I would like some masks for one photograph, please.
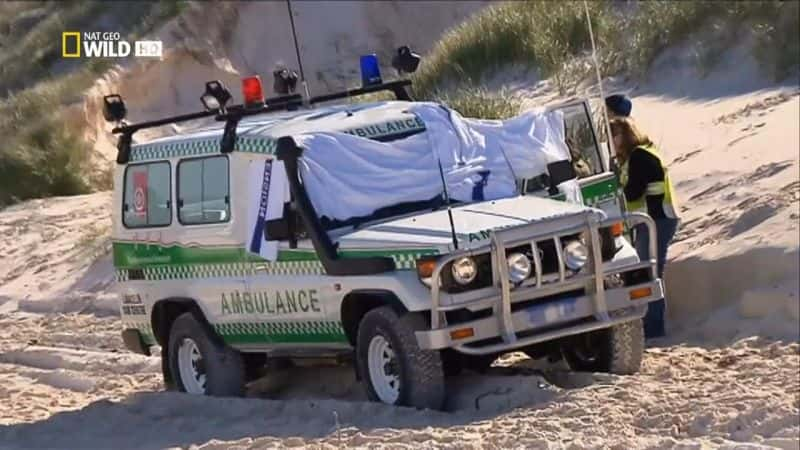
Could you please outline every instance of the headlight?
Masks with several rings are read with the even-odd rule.
[[[509,275],[509,279],[514,283],[519,283],[528,278],[531,272],[531,263],[528,257],[521,253],[513,253],[507,257],[507,262]]]
[[[575,240],[566,244],[564,248],[565,264],[570,270],[577,271],[581,270],[588,260],[588,249],[580,240]]]
[[[458,284],[463,285],[471,283],[477,277],[477,265],[473,259],[469,257],[462,257],[453,261],[451,271],[454,279]]]

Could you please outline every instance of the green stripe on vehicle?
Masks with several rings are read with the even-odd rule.
[[[269,344],[292,343],[323,343],[348,342],[340,322],[332,321],[287,321],[285,322],[252,322],[218,323],[213,325],[214,329],[223,339],[227,344]]]
[[[271,262],[248,252],[242,247],[188,247],[177,245],[168,246],[117,241],[112,244],[113,263],[117,271],[117,280],[123,282],[131,279],[130,270],[140,271],[137,275],[138,279],[157,280],[253,276],[259,274],[282,275],[311,275],[324,274],[324,268],[313,250],[280,250],[277,261]],[[421,248],[417,249],[354,250],[344,250],[339,253],[342,258],[352,258],[378,256],[393,257],[399,270],[410,270],[415,268],[415,261],[421,257],[438,253],[437,249]]]

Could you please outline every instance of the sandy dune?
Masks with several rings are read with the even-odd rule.
[[[286,447],[497,448],[800,449],[800,301],[798,297],[798,222],[800,218],[800,98],[797,85],[753,84],[752,65],[740,64],[735,69],[723,67],[703,81],[689,82],[686,74],[670,72],[641,86],[618,85],[635,97],[634,115],[663,149],[683,202],[683,224],[673,247],[667,275],[671,335],[647,350],[641,373],[627,377],[573,373],[512,353],[484,374],[465,374],[452,380],[448,412],[419,411],[366,402],[350,368],[316,365],[278,370],[251,386],[246,399],[207,398],[161,392],[159,358],[131,354],[122,348],[115,298],[108,290],[112,272],[108,255],[109,193],[31,201],[0,211],[0,432],[0,448],[282,448]]]

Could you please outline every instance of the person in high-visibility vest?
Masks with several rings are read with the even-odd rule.
[[[617,117],[609,122],[616,156],[619,166],[620,183],[623,187],[627,212],[645,212],[655,221],[657,238],[657,252],[656,259],[659,278],[662,278],[667,256],[667,249],[675,234],[679,221],[674,190],[669,175],[668,170],[655,146],[649,138],[639,130],[631,118]],[[664,319],[666,304],[665,299],[649,303],[644,322],[645,334],[647,338],[661,337],[666,334]],[[635,236],[634,245],[641,259],[649,259],[649,237],[643,224],[634,228]]]

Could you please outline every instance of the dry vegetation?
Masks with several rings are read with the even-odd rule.
[[[426,58],[424,64],[414,77],[416,97],[428,99],[443,98],[453,104],[466,104],[470,111],[478,111],[492,117],[503,117],[516,112],[513,104],[503,103],[504,96],[491,97],[490,105],[475,107],[473,103],[488,96],[485,92],[475,92],[475,87],[492,74],[508,66],[524,66],[537,69],[543,77],[552,77],[562,89],[589,76],[593,66],[575,63],[590,56],[591,47],[583,2],[526,1],[495,4],[447,33]],[[703,49],[698,61],[701,71],[709,71],[724,51],[747,37],[753,37],[752,53],[775,80],[782,80],[797,70],[800,59],[800,2],[765,1],[757,2],[702,1],[616,2],[587,2],[604,75],[624,74],[633,77],[642,77],[656,57],[668,47],[681,44],[690,39],[696,40]]]
[[[29,198],[82,193],[108,184],[108,179],[88,179],[84,171],[90,149],[82,139],[80,124],[65,121],[64,106],[80,101],[83,91],[112,63],[101,60],[65,60],[60,57],[60,35],[62,31],[88,29],[119,31],[131,38],[146,32],[181,11],[184,2],[141,3],[133,7],[130,2],[7,2],[0,5],[0,132],[5,138],[0,150],[0,206]],[[415,98],[445,102],[470,117],[505,118],[518,112],[518,100],[477,87],[484,79],[509,66],[535,68],[544,77],[552,77],[560,89],[587,78],[591,65],[583,64],[591,50],[583,2],[530,1],[497,3],[447,33],[427,56],[415,79]],[[753,37],[753,54],[775,79],[783,79],[796,71],[800,62],[800,2],[765,1],[759,2],[708,1],[704,2],[626,2],[594,1],[588,3],[605,75],[622,74],[634,77],[643,76],[657,55],[667,48],[695,38],[703,48],[698,61],[701,71],[711,70],[724,50],[746,37]]]
[[[124,2],[8,2],[0,4],[0,113],[0,134],[5,137],[0,150],[0,206],[30,198],[85,193],[96,187],[106,187],[107,178],[89,178],[85,172],[91,150],[82,137],[84,124],[78,120],[68,120],[65,107],[82,100],[83,93],[99,75],[110,67],[111,61],[96,59],[64,60],[61,56],[61,32],[74,30],[117,31],[131,38],[146,32],[179,12],[182,6],[180,2],[149,3],[145,6]]]

